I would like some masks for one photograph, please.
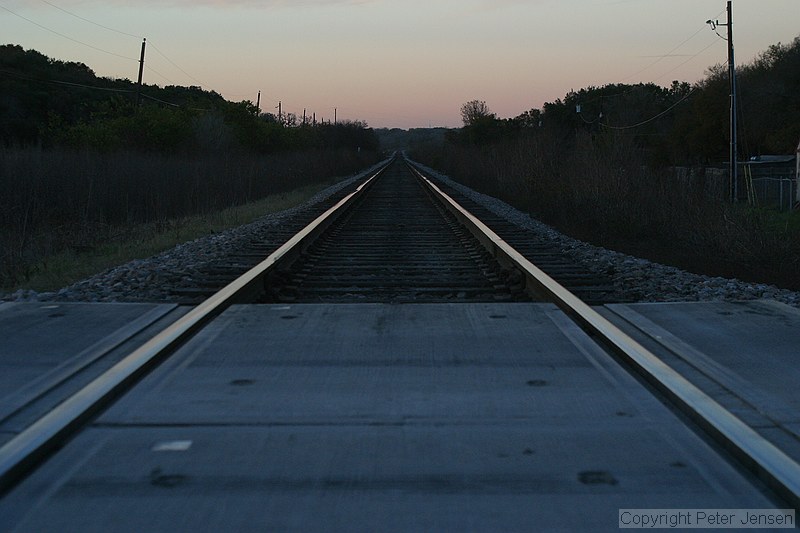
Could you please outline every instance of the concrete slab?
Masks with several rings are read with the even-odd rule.
[[[5,433],[19,431],[40,413],[45,412],[62,399],[115,362],[126,353],[125,348],[136,342],[136,337],[145,334],[149,328],[176,318],[181,314],[175,305],[140,304],[30,303],[9,303],[0,308],[0,369],[0,429]],[[8,440],[1,434],[0,439]]]
[[[236,306],[187,344],[57,455],[0,502],[0,519],[14,531],[220,531],[445,531],[618,530],[618,508],[771,508],[775,504],[603,352],[550,304],[465,304],[392,305]]]
[[[667,363],[679,368],[682,374],[756,428],[780,428],[794,436],[788,440],[778,439],[789,447],[782,446],[800,460],[800,386],[800,310],[772,301],[748,301],[743,302],[666,303],[654,304],[616,304],[607,306],[616,322],[654,348]]]

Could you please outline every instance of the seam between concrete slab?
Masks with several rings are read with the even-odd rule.
[[[786,427],[786,424],[797,421],[797,413],[777,397],[761,389],[679,338],[664,328],[640,314],[626,304],[610,304],[604,306],[635,327],[654,341],[710,379],[753,408],[775,424],[796,437],[800,437],[797,433]]]
[[[148,311],[131,322],[119,328],[39,377],[1,399],[0,411],[0,422],[5,421],[38,399],[51,390],[94,363],[124,343],[131,339],[175,309],[178,305],[172,304],[161,304]]]

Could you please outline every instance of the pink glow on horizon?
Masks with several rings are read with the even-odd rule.
[[[726,61],[726,45],[704,24],[709,17],[724,20],[725,0],[403,0],[204,0],[136,1],[6,0],[0,10],[0,28],[5,42],[37,50],[56,59],[84,62],[100,76],[136,78],[140,35],[149,40],[145,81],[162,85],[201,85],[232,100],[255,99],[260,89],[264,111],[282,102],[284,110],[302,115],[304,109],[320,118],[332,118],[335,106],[340,119],[363,120],[375,127],[460,126],[459,106],[470,99],[483,99],[500,117],[511,117],[561,97],[569,90],[612,83],[652,82],[667,86],[674,80],[693,82],[701,79],[709,66]],[[797,36],[800,4],[797,0],[734,1],[737,63],[746,63],[775,42],[788,43]]]

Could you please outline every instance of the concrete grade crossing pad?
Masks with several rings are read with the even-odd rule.
[[[137,304],[37,303],[6,303],[0,306],[0,409],[0,444],[4,443],[26,427],[108,368],[160,328],[169,323],[186,310],[172,304]]]
[[[795,460],[800,463],[800,310],[771,300],[730,302],[634,304],[616,304],[606,306],[606,316],[644,344],[653,352]]]
[[[777,504],[684,424],[550,304],[306,305],[288,306],[237,306],[230,308],[0,502],[0,522],[13,531],[616,531],[619,508],[774,508]]]

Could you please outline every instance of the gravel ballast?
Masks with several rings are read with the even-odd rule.
[[[497,199],[475,192],[426,167],[419,167],[505,219],[533,232],[543,239],[559,246],[563,252],[593,271],[611,276],[617,291],[626,301],[640,302],[711,301],[735,301],[759,299],[771,299],[800,308],[800,293],[782,289],[769,285],[695,274],[588,244],[566,236]],[[307,207],[323,200],[372,172],[373,168],[344,180],[322,191],[300,206],[265,216],[252,223],[193,240],[146,259],[137,259],[98,274],[55,292],[38,293],[26,289],[2,296],[3,301],[139,302],[169,302],[171,297],[168,288],[179,280],[189,281],[205,264],[222,258],[245,242],[276,229]]]

